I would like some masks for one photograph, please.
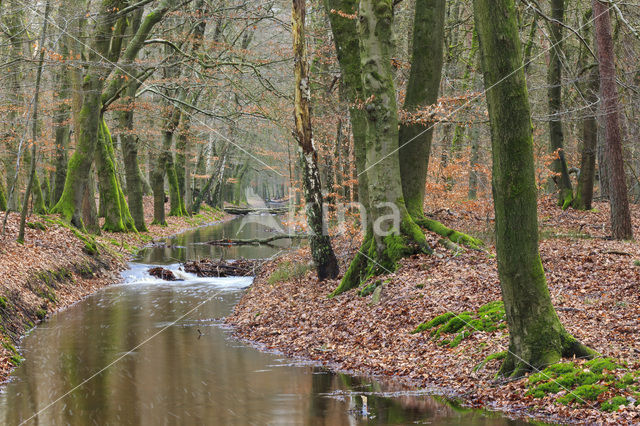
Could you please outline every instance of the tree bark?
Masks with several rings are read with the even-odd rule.
[[[416,2],[413,34],[411,68],[404,105],[404,110],[410,113],[437,103],[443,64],[443,51],[444,29],[446,2],[442,0],[422,0]],[[399,157],[403,197],[409,214],[415,218],[423,217],[426,178],[432,140],[434,123],[429,121],[425,123],[404,123],[400,126],[399,135]]]
[[[29,178],[26,189],[21,213],[19,231],[17,241],[22,244],[24,241],[25,225],[29,204],[29,198],[36,179],[37,145],[38,136],[37,132],[38,118],[39,95],[45,50],[44,45],[46,38],[50,8],[50,1],[47,0],[44,14],[39,47],[40,51],[35,85],[35,91],[33,103],[32,128],[31,130],[32,140]],[[42,203],[42,199],[39,201]]]
[[[580,172],[576,192],[576,196],[572,205],[575,209],[584,210],[590,210],[592,207],[597,145],[598,138],[597,109],[595,106],[591,108],[593,115],[589,115],[582,120],[582,129],[583,143],[582,147]],[[599,89],[597,68],[594,67],[589,76],[589,81],[584,94],[585,100],[593,105],[597,104],[598,98],[597,93]]]
[[[350,17],[357,13],[359,3],[355,0],[322,0],[330,22],[338,60],[340,66],[343,92],[349,107],[351,126],[354,144],[355,160],[355,170],[358,181],[358,201],[364,208],[368,208],[368,188],[366,172],[364,174],[366,157],[366,136],[367,120],[365,111],[356,106],[357,102],[364,100],[360,58],[359,41],[355,17]],[[341,16],[338,11],[342,12],[346,16]],[[347,160],[348,169],[350,170],[350,164]],[[363,222],[364,227],[369,226]]]
[[[106,231],[117,232],[136,231],[135,225],[127,204],[116,173],[116,163],[112,138],[105,121],[102,119],[99,130],[98,141],[98,147],[95,160],[99,178],[100,200],[100,210],[104,213],[105,221],[103,228]]]
[[[564,139],[561,116],[562,112],[562,55],[563,45],[562,41],[564,17],[564,0],[551,0],[552,17],[553,21],[549,22],[550,30],[550,41],[552,45],[550,51],[550,59],[547,77],[548,86],[549,124],[550,152],[558,156],[552,163],[551,168],[554,175],[549,182],[551,190],[559,189],[559,195],[558,204],[564,209],[568,208],[573,200],[573,191],[564,152]]]
[[[563,356],[591,356],[595,353],[581,344],[563,328],[552,304],[538,249],[537,192],[535,181],[531,119],[515,10],[514,0],[474,0],[475,21],[480,41],[487,100],[492,134],[493,173],[492,178],[495,218],[496,247],[500,282],[510,334],[509,352],[500,370],[500,375],[516,377],[558,361]]]
[[[319,280],[332,279],[337,277],[339,269],[329,236],[325,232],[325,225],[323,215],[323,204],[317,154],[312,140],[310,84],[305,34],[305,0],[292,0],[292,22],[295,86],[294,93],[294,107],[296,138],[300,149],[303,185],[304,189],[307,221],[310,231],[309,241],[311,253]]]
[[[622,153],[622,141],[619,117],[619,106],[616,82],[616,72],[609,10],[609,6],[597,0],[592,0],[599,63],[600,87],[606,125],[606,158],[610,188],[611,224],[612,236],[616,239],[632,239],[633,235]]]
[[[138,86],[132,85],[127,88],[127,107],[117,113],[118,119],[120,125],[123,157],[124,163],[128,205],[136,228],[140,232],[147,231],[144,216],[143,197],[144,193],[143,184],[143,179],[138,162],[138,142],[136,137],[133,132],[133,110],[135,101],[134,96]]]

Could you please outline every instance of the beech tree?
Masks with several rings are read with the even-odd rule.
[[[514,0],[474,0],[475,21],[481,48],[485,88],[491,127],[494,208],[495,212],[495,229],[498,270],[510,337],[508,354],[501,367],[500,374],[507,377],[516,377],[556,362],[562,357],[578,356],[591,357],[596,353],[582,344],[567,332],[561,323],[552,304],[538,247],[537,196],[534,169],[531,117],[527,90],[522,63],[522,56]]]
[[[477,248],[483,245],[480,241],[460,232],[452,230],[438,222],[424,217],[423,209],[427,164],[431,141],[429,122],[419,124],[407,123],[398,131],[399,122],[391,59],[392,43],[391,32],[393,20],[392,3],[379,3],[376,8],[366,2],[360,1],[357,24],[350,12],[356,9],[352,2],[327,0],[325,6],[329,13],[336,50],[343,78],[349,97],[365,104],[359,108],[351,108],[360,203],[367,209],[366,231],[363,244],[352,261],[339,286],[332,294],[336,295],[358,286],[372,276],[395,270],[399,259],[415,252],[431,252],[420,226],[451,240]],[[428,106],[436,101],[442,66],[444,10],[443,1],[425,1],[416,3],[413,37],[413,60],[406,104],[410,110]],[[366,132],[363,137],[357,136],[361,111],[365,112]],[[360,49],[354,52],[352,36],[357,31]],[[388,219],[394,215],[400,220],[396,229]],[[406,200],[410,200],[411,210],[407,208]],[[401,155],[405,161],[400,162]]]
[[[598,0],[593,0],[593,8],[599,65],[600,87],[604,112],[606,140],[606,156],[609,184],[610,211],[612,236],[616,239],[632,239],[633,235],[622,152],[622,138],[619,119],[619,105],[616,78],[616,71],[609,10],[609,6]]]

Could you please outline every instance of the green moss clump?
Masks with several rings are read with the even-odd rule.
[[[584,363],[592,372],[597,374],[601,374],[603,370],[613,371],[624,366],[618,364],[611,358],[597,358]]]
[[[5,308],[8,306],[8,302],[6,298],[1,296],[0,297],[0,308],[4,309]]]
[[[576,388],[572,391],[561,397],[556,400],[560,403],[564,405],[568,405],[574,402],[583,403],[586,401],[595,401],[599,395],[607,391],[607,387],[600,385],[594,384],[589,385],[583,385]]]
[[[10,362],[15,366],[17,367],[18,366],[24,361],[24,358],[19,355],[12,355],[10,358]]]
[[[544,371],[547,373],[551,373],[562,374],[570,373],[575,371],[575,367],[574,363],[570,362],[568,363],[559,363],[548,366]]]
[[[433,329],[430,334],[436,339],[440,337],[444,334],[456,334],[452,339],[444,339],[438,344],[453,347],[458,346],[462,341],[470,336],[475,332],[492,332],[506,327],[506,317],[503,301],[494,301],[484,305],[479,308],[477,313],[471,312],[464,312],[457,315],[451,312],[440,315],[425,323],[420,324],[411,333],[413,334]]]
[[[618,411],[619,407],[622,405],[627,405],[628,401],[626,397],[620,396],[616,396],[612,398],[609,401],[602,403],[600,409],[603,411],[609,412],[613,412]]]
[[[44,320],[47,314],[46,310],[41,308],[36,311],[36,317],[40,320]]]
[[[26,226],[31,229],[36,229],[44,231],[47,229],[46,225],[40,222],[28,222],[27,221]]]
[[[373,293],[378,286],[382,285],[382,281],[380,280],[376,280],[375,282],[371,283],[363,288],[358,294],[362,297],[367,296]]]
[[[480,370],[489,362],[493,360],[502,360],[506,358],[507,352],[508,351],[503,351],[491,354],[488,356],[482,361],[474,367],[473,371],[476,372]]]
[[[465,312],[451,318],[448,322],[441,327],[433,334],[436,338],[445,333],[456,333],[468,324],[472,319],[472,313]]]

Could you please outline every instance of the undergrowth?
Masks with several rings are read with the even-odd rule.
[[[276,268],[270,275],[267,280],[268,284],[273,285],[277,283],[283,282],[304,277],[308,271],[312,268],[311,265],[304,263],[286,261],[279,264]]]

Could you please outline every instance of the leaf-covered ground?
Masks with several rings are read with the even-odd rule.
[[[418,325],[447,312],[477,312],[480,307],[501,298],[491,237],[492,220],[491,206],[477,203],[472,205],[459,204],[455,209],[437,209],[434,217],[447,225],[485,238],[489,245],[488,253],[473,251],[454,253],[437,244],[437,237],[428,235],[436,254],[407,257],[396,272],[382,278],[384,283],[378,304],[373,302],[375,294],[362,297],[352,291],[332,299],[326,297],[336,286],[338,281],[317,282],[313,271],[308,266],[310,257],[307,249],[290,253],[265,267],[227,321],[234,326],[238,336],[292,356],[315,360],[342,369],[377,375],[392,376],[419,386],[437,387],[440,392],[461,397],[470,405],[505,411],[517,416],[580,422],[640,423],[640,409],[631,402],[617,406],[614,412],[602,412],[600,399],[576,405],[564,405],[557,402],[567,391],[536,399],[529,393],[527,378],[498,387],[493,381],[501,360],[491,360],[476,373],[473,368],[486,358],[507,348],[508,330],[491,326],[490,331],[474,332],[453,347],[426,331],[412,334]],[[630,369],[640,369],[640,248],[637,242],[619,242],[606,239],[609,210],[605,203],[598,203],[594,212],[560,211],[552,199],[544,199],[539,205],[541,253],[553,302],[563,323],[572,334],[604,355],[627,363]],[[333,240],[343,272],[358,246],[359,240],[344,236]],[[633,206],[634,232],[640,237],[640,206]],[[295,264],[303,265],[294,273],[289,272]],[[585,361],[575,360],[578,369]],[[274,272],[279,279],[270,279]],[[611,392],[599,398],[611,397]]]
[[[84,235],[75,233],[71,228],[59,225],[57,216],[33,216],[28,218],[24,244],[16,243],[19,221],[19,213],[9,213],[5,235],[0,237],[0,383],[6,380],[10,371],[22,359],[16,349],[19,338],[28,330],[51,313],[67,307],[100,288],[120,280],[119,272],[125,268],[127,257],[139,247],[160,238],[200,225],[222,219],[226,216],[221,212],[204,209],[201,215],[189,218],[167,217],[168,227],[150,226],[148,232],[137,234],[104,233],[95,239],[99,252],[95,254],[88,254]],[[145,210],[149,223],[153,214],[152,201],[145,198]],[[94,242],[89,238],[89,244]]]

